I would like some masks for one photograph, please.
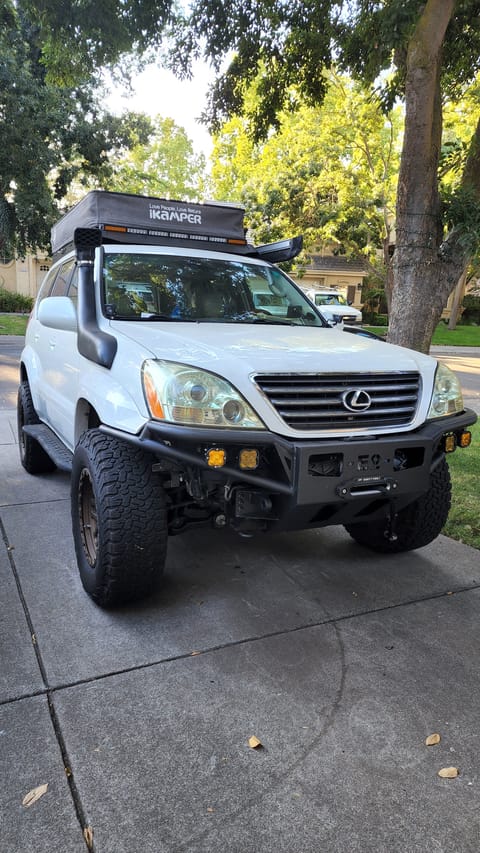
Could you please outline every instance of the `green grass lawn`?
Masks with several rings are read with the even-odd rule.
[[[452,506],[448,520],[443,531],[447,536],[480,549],[480,423],[478,422],[471,428],[473,439],[470,448],[456,450],[452,455],[447,455],[452,481]]]
[[[448,330],[448,328],[444,323],[440,323],[437,327],[432,340],[432,345],[459,346],[476,346],[480,347],[480,326],[459,326],[454,330]],[[387,327],[375,327],[365,326],[366,329],[380,336],[386,335]]]
[[[448,328],[444,323],[440,323],[437,327],[432,340],[432,344],[439,345],[464,346],[480,346],[480,326],[459,326],[453,330],[448,330]]]
[[[0,314],[0,335],[19,335],[21,336],[25,334],[26,327],[28,319],[28,314],[24,315],[12,314]]]

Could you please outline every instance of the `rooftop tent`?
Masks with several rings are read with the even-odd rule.
[[[91,191],[53,226],[51,234],[52,252],[57,256],[73,247],[74,234],[77,229],[94,229],[100,231],[102,243],[186,246],[247,255],[275,263],[290,260],[298,254],[302,247],[302,238],[298,237],[256,247],[246,242],[244,220],[244,209],[238,205],[216,202],[201,204],[137,195],[103,191]]]
[[[120,243],[185,245],[186,241],[212,248],[247,251],[244,224],[244,209],[238,206],[216,203],[201,204],[104,191],[91,191],[53,226],[51,234],[52,250],[55,255],[72,245],[74,232],[78,228],[99,229],[102,233],[102,241]]]

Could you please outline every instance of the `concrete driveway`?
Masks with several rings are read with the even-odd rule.
[[[381,558],[354,544],[342,528],[248,539],[225,533],[194,532],[170,541],[164,589],[144,604],[109,612],[100,611],[83,592],[78,578],[70,532],[68,476],[60,473],[32,478],[19,466],[14,412],[8,387],[2,383],[0,421],[0,567],[2,598],[0,617],[0,853],[181,853],[453,853],[478,853],[480,846],[480,561],[478,551],[443,537],[416,553]],[[15,369],[15,355],[0,338],[2,366]],[[44,794],[30,805],[21,805],[28,792],[48,784]],[[441,779],[437,771],[452,765],[460,770],[457,778]],[[438,731],[441,743],[427,748],[425,738]],[[254,750],[248,744],[252,734],[264,745]]]

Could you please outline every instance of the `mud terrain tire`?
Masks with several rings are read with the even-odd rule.
[[[71,483],[71,506],[73,535],[78,565],[82,583],[86,591],[99,606],[108,607],[142,598],[156,587],[163,573],[168,538],[165,494],[160,482],[152,471],[153,457],[132,445],[94,429],[82,434],[74,454]]]

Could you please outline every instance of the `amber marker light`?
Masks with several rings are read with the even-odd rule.
[[[255,449],[244,449],[240,451],[239,458],[239,467],[242,469],[247,469],[252,470],[257,468],[259,463],[259,452]]]
[[[155,419],[164,420],[164,413],[162,405],[158,395],[157,390],[151,376],[145,371],[143,375],[144,389],[147,402],[151,414]]]
[[[458,436],[458,445],[463,448],[470,446],[472,439],[472,435],[470,431],[467,430],[463,432]]]
[[[215,468],[219,468],[224,466],[226,462],[226,454],[225,449],[213,448],[207,451],[207,463],[209,467]]]
[[[452,453],[456,448],[457,444],[457,440],[455,434],[451,433],[444,436],[444,449],[446,453]]]

